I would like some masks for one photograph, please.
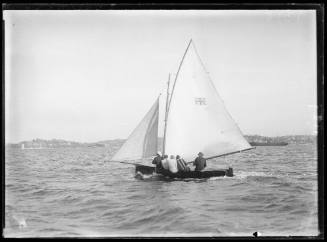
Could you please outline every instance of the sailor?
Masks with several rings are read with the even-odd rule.
[[[194,161],[193,164],[195,167],[195,171],[199,171],[203,170],[206,166],[206,160],[203,156],[203,154],[204,153],[200,152],[199,151],[198,156]]]
[[[168,156],[166,155],[164,155],[162,161],[161,159],[161,164],[164,169],[167,170],[169,169],[168,162]]]
[[[178,172],[177,163],[177,162],[174,155],[170,155],[170,159],[168,159],[168,163],[169,171],[172,173],[176,173]]]
[[[190,168],[188,167],[186,162],[178,155],[176,157],[178,171],[181,172],[185,172],[190,170]]]
[[[156,170],[160,170],[162,167],[161,161],[162,159],[162,154],[159,150],[157,153],[157,156],[153,159],[152,164],[155,164],[156,166]]]

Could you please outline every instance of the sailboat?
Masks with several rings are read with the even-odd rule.
[[[243,136],[241,131],[227,110],[206,70],[195,47],[194,43],[191,39],[184,53],[174,80],[171,92],[169,87],[170,81],[168,81],[167,90],[164,122],[165,120],[162,154],[173,155],[180,155],[186,161],[193,161],[199,152],[203,153],[206,160],[229,155],[248,150],[253,148]],[[157,154],[158,148],[159,96],[147,113],[122,146],[110,160],[135,165],[135,173],[149,174],[156,173],[155,167],[139,164],[138,161],[152,158]],[[222,170],[206,170],[199,172],[194,171],[173,173],[166,171],[157,172],[158,174],[174,178],[204,178],[216,176],[233,176],[233,169],[229,167],[228,169]]]

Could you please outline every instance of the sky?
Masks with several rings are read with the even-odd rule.
[[[127,138],[153,104],[160,93],[164,93],[169,73],[174,77],[188,42],[192,38],[199,54],[227,109],[240,128],[243,134],[255,134],[267,136],[278,136],[316,133],[317,86],[316,63],[316,19],[314,10],[94,10],[71,10],[40,11],[4,10],[5,30],[5,134],[6,143],[18,142],[35,138],[50,139],[54,138],[85,142],[93,142],[110,139]],[[160,113],[159,135],[162,134],[162,107]],[[164,97],[160,105],[164,104]]]

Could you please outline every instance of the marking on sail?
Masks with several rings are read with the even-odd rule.
[[[198,105],[206,105],[206,99],[205,98],[201,98],[197,97],[198,98],[194,98],[195,104]]]

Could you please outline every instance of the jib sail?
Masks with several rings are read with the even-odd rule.
[[[123,145],[118,151],[110,160],[117,161],[136,160],[150,157],[155,155],[157,151],[158,135],[158,127],[159,105],[159,96],[158,98],[151,108],[139,124],[130,135]]]

